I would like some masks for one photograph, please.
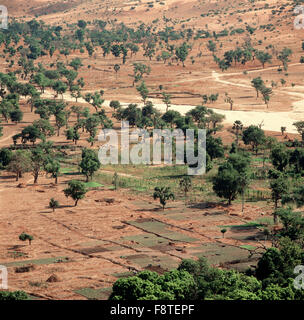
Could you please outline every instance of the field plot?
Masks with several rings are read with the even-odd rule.
[[[62,171],[61,184],[54,188],[49,188],[46,178],[41,178],[41,183],[36,188],[30,184],[26,187],[18,190],[18,196],[25,198],[35,189],[39,190],[34,201],[24,202],[22,210],[14,206],[15,196],[7,189],[2,191],[1,204],[10,209],[6,215],[2,213],[0,223],[1,230],[10,225],[7,233],[1,232],[1,247],[0,262],[9,268],[9,274],[11,285],[25,290],[33,296],[68,299],[72,298],[103,299],[109,297],[111,284],[118,278],[134,274],[138,271],[146,269],[162,273],[177,267],[182,259],[204,256],[214,265],[227,265],[231,262],[249,265],[255,262],[245,262],[255,244],[256,228],[259,224],[249,224],[249,228],[245,229],[237,226],[247,225],[243,218],[227,214],[225,207],[200,206],[186,205],[181,202],[172,202],[165,211],[159,209],[157,204],[145,198],[133,200],[133,195],[123,189],[116,191],[107,190],[107,186],[89,190],[89,197],[80,202],[76,210],[58,193],[71,172],[76,172],[73,168]],[[63,205],[54,212],[45,208],[46,196],[50,197],[54,194]],[[21,231],[29,231],[34,237],[32,244],[19,245],[17,238]],[[220,226],[228,226],[229,230],[225,238],[221,237]],[[46,282],[51,275],[56,275],[56,282]],[[12,189],[16,188],[16,182],[7,182]],[[235,232],[235,228],[242,233]]]

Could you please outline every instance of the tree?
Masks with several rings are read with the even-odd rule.
[[[87,24],[87,22],[83,20],[79,20],[77,24],[79,28],[84,29],[86,28]]]
[[[38,119],[33,122],[33,126],[37,128],[39,130],[41,137],[49,137],[54,135],[54,129],[48,120],[44,119]]]
[[[131,52],[131,57],[139,51],[139,48],[136,44],[132,43],[127,43],[126,45],[126,49],[127,47]]]
[[[283,65],[284,71],[287,71],[288,69],[288,62],[290,62],[289,57],[292,53],[292,50],[286,47],[285,46],[281,52],[280,51],[277,57],[279,61],[280,60]]]
[[[112,54],[116,57],[119,57],[121,52],[121,48],[120,45],[119,45],[116,44],[112,46],[111,49]]]
[[[59,202],[53,198],[52,197],[49,203],[49,207],[53,210],[54,213],[55,209],[59,208]]]
[[[278,178],[270,180],[270,184],[272,200],[274,201],[274,205],[275,211],[278,207],[278,203],[281,198],[282,200],[282,196],[286,194],[288,189],[288,181],[284,175],[282,173]],[[277,217],[275,213],[274,216],[274,223],[277,223]]]
[[[161,54],[160,58],[161,56],[161,58],[164,62],[164,64],[165,64],[167,60],[171,58],[172,54],[170,52],[166,51],[162,51]]]
[[[93,174],[100,168],[100,161],[99,161],[97,153],[93,150],[87,149],[83,149],[82,154],[82,159],[80,165],[79,165],[81,169],[83,174],[86,176],[87,180],[86,179],[87,183],[89,181],[89,177],[92,179]]]
[[[180,180],[179,184],[182,190],[184,191],[185,197],[187,197],[187,192],[191,189],[192,183],[191,178],[188,176],[186,176]]]
[[[75,206],[77,206],[79,200],[84,198],[86,193],[87,193],[87,190],[84,183],[80,181],[74,180],[73,180],[68,183],[68,188],[64,189],[64,193],[67,198],[70,197],[75,201]]]
[[[224,239],[225,232],[226,234],[227,230],[228,229],[221,229],[221,233],[222,233]]]
[[[60,134],[60,129],[66,125],[66,115],[64,111],[61,111],[55,114],[55,122],[57,129],[57,136],[61,135]]]
[[[221,138],[215,138],[210,135],[208,135],[206,139],[206,149],[211,159],[212,160],[216,158],[220,158],[224,157],[224,149],[223,144]]]
[[[256,53],[256,57],[262,64],[264,70],[264,68],[266,63],[271,63],[272,57],[269,53],[261,51],[259,51]]]
[[[278,144],[276,144],[272,149],[270,154],[270,158],[274,167],[278,170],[282,172],[285,170],[289,163],[289,153],[285,145],[284,145],[280,143]]]
[[[263,97],[264,103],[267,105],[267,109],[268,107],[269,101],[272,93],[272,89],[270,88],[265,87],[267,86],[263,86],[261,89],[261,93]]]
[[[183,66],[184,68],[185,66],[185,64],[184,63],[189,53],[188,48],[189,50],[189,46],[185,41],[181,46],[176,48],[175,53],[177,58],[182,62]]]
[[[171,108],[171,95],[164,92],[162,92],[162,100],[163,102],[166,106],[166,111],[167,113],[170,106]]]
[[[207,44],[207,49],[214,54],[214,53],[216,50],[216,43],[211,40],[209,40]]]
[[[173,127],[173,125],[176,120],[180,118],[181,118],[181,114],[177,111],[173,110],[170,110],[168,111],[164,114],[163,114],[162,118],[165,122],[170,124],[171,126],[172,129]]]
[[[193,109],[192,109],[188,112],[187,112],[186,116],[191,116],[193,119],[198,125],[205,124],[206,120],[206,116],[208,113],[208,109],[204,106],[197,106]]]
[[[24,300],[28,300],[30,299],[26,292],[22,291],[15,291],[11,292],[7,291],[0,291],[0,301],[13,301]]]
[[[24,241],[29,241],[29,245],[31,245],[31,241],[35,240],[33,239],[35,238],[31,235],[27,234],[23,232],[23,233],[19,235],[19,240]]]
[[[250,165],[251,161],[250,156],[246,153],[232,153],[234,154],[230,154],[228,160],[227,158],[227,163],[231,165],[238,172],[239,176],[239,183],[241,187],[241,191],[240,193],[242,196],[242,213],[244,210],[244,197],[246,188],[249,186],[250,180]]]
[[[75,71],[79,71],[78,70],[82,65],[83,67],[82,61],[81,59],[77,57],[78,58],[74,58],[69,64],[69,66],[71,66]]]
[[[61,81],[57,81],[52,85],[52,89],[56,92],[57,96],[59,94],[61,94],[62,98],[63,101],[63,95],[67,90],[68,87],[67,84]]]
[[[114,67],[113,67],[116,74],[116,78],[117,78],[117,74],[120,69],[120,65],[119,64],[115,64]]]
[[[300,148],[295,148],[297,149],[292,150],[289,155],[289,163],[291,167],[292,165],[292,171],[296,173],[297,174],[302,173],[302,172],[304,169],[304,149]]]
[[[303,143],[304,141],[304,121],[298,121],[292,124],[296,127],[296,128],[298,132],[301,136],[302,140]]]
[[[136,87],[137,90],[140,94],[145,105],[146,101],[147,97],[148,97],[149,91],[144,81],[142,81],[141,85]]]
[[[251,145],[253,151],[255,150],[257,156],[259,146],[265,142],[265,136],[264,131],[257,126],[252,125],[243,131],[243,135],[242,138],[245,145]]]
[[[37,84],[39,87],[42,93],[44,93],[45,88],[50,85],[50,81],[44,74],[39,72],[40,73],[35,74],[33,78],[33,82]]]
[[[32,170],[32,173],[34,177],[34,184],[38,184],[38,180],[39,174],[43,167],[46,160],[46,155],[45,150],[43,150],[40,146],[38,147],[37,147],[31,151]]]
[[[242,192],[242,186],[240,182],[239,175],[239,173],[235,170],[231,164],[227,163],[225,163],[225,164],[219,167],[217,175],[213,178],[213,189],[217,195],[221,198],[224,198],[228,200],[228,205],[231,205],[231,202],[236,198],[237,194],[238,194]]]
[[[113,108],[115,110],[119,109],[121,106],[120,102],[116,100],[114,100],[110,101],[110,104],[109,104],[111,108]]]
[[[303,264],[303,251],[300,245],[294,241],[286,237],[279,240],[278,247],[268,248],[262,256],[258,263],[256,270],[256,276],[258,280],[262,280],[263,284],[263,288],[270,284],[272,285],[276,284],[282,287],[288,285],[289,279],[294,277],[294,266]]]
[[[12,158],[13,153],[10,149],[6,148],[1,148],[0,151],[0,169],[4,169],[10,162]]]
[[[259,91],[261,91],[261,89],[265,86],[264,81],[260,78],[262,77],[258,77],[256,78],[255,78],[251,81],[252,85],[256,90],[257,95],[257,99],[259,96]]]
[[[55,179],[55,184],[59,183],[58,182],[58,175],[60,171],[60,165],[59,161],[56,160],[49,156],[46,160],[44,166],[45,171],[53,176],[51,177]]]
[[[167,201],[167,200],[171,199],[174,200],[175,198],[174,194],[171,192],[170,187],[157,187],[154,189],[154,193],[153,196],[154,200],[155,200],[159,198],[160,203],[162,206],[162,207],[164,211]]]
[[[18,108],[10,112],[10,117],[11,121],[16,123],[16,124],[21,121],[22,121],[23,117],[23,112]]]
[[[28,151],[18,150],[12,155],[12,156],[10,161],[7,167],[7,172],[12,172],[16,174],[16,180],[17,182],[22,175],[22,174],[31,170],[31,163],[30,154]]]
[[[283,229],[281,229],[279,233],[280,237],[287,237],[293,241],[300,240],[298,239],[303,239],[304,233],[304,218],[303,218],[301,213],[299,212],[292,211],[291,208],[281,208],[277,210],[276,214],[279,218],[283,225]]]
[[[144,74],[150,74],[151,70],[151,67],[141,63],[133,63],[133,78],[134,76],[133,85],[134,88],[135,83],[139,82],[143,77]]]
[[[243,128],[243,125],[241,121],[240,120],[236,120],[233,125],[232,130],[233,130],[236,137],[236,144],[237,148],[239,144],[239,133],[242,132]]]
[[[72,140],[75,144],[76,145],[78,140],[80,139],[80,135],[78,131],[78,126],[76,126],[69,128],[66,132],[66,136],[67,140]]]
[[[87,51],[90,57],[92,56],[94,52],[94,48],[90,42],[86,42],[85,45]]]
[[[94,94],[90,93],[87,93],[84,98],[85,98],[85,101],[92,105],[95,109],[97,113],[98,111],[98,109],[101,108],[101,107],[104,102],[103,98],[102,100],[102,95],[101,93],[96,91]]]
[[[84,124],[85,128],[90,135],[90,137],[94,138],[96,136],[97,132],[97,128],[100,123],[100,121],[98,117],[94,115],[91,115],[86,119]]]
[[[234,101],[232,99],[228,94],[226,91],[225,96],[225,102],[229,103],[230,107],[230,110],[234,109],[233,108]]]
[[[139,300],[178,300],[193,299],[192,294],[196,286],[192,275],[190,275],[186,270],[173,270],[160,275],[155,272],[145,270],[132,277],[118,279],[113,285],[113,291],[109,299],[110,300],[130,300],[134,301]]]

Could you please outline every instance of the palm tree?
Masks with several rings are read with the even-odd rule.
[[[238,148],[239,132],[241,132],[243,129],[243,125],[241,121],[240,120],[236,120],[233,125],[232,130],[234,130],[236,137],[236,144]]]
[[[167,200],[171,199],[174,200],[175,198],[174,194],[171,192],[170,187],[156,187],[154,190],[154,192],[153,197],[155,201],[158,197],[160,201],[160,204],[162,205],[163,211],[165,208],[165,206],[167,202]]]

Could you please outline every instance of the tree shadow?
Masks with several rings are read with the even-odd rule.
[[[16,179],[16,175],[12,175],[8,176],[0,176],[0,180],[5,180],[14,179],[17,183]]]

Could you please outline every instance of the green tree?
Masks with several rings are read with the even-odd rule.
[[[83,174],[86,176],[87,182],[89,181],[89,177],[92,179],[93,174],[100,168],[100,161],[99,161],[97,153],[93,150],[87,149],[83,149],[82,154],[82,159],[79,166],[80,166],[81,169]]]
[[[239,141],[240,133],[241,133],[243,129],[243,125],[241,121],[240,120],[236,120],[233,125],[232,128],[233,131],[236,137],[236,145],[238,149]]]
[[[40,146],[38,147],[37,147],[31,151],[32,170],[32,173],[34,177],[34,184],[37,184],[38,182],[38,178],[41,171],[44,167],[44,166],[46,159],[46,155],[45,150],[43,150]]]
[[[17,182],[22,175],[22,174],[31,170],[31,163],[30,154],[28,151],[18,150],[12,155],[12,156],[6,170],[9,172],[12,172],[16,174],[16,180]]]
[[[1,148],[0,151],[0,169],[5,169],[6,167],[10,162],[12,158],[13,154],[13,153],[10,149],[6,148]]]
[[[239,174],[233,167],[230,163],[225,163],[225,164],[219,167],[217,175],[213,178],[213,189],[217,195],[221,198],[224,198],[228,200],[228,205],[231,205],[231,202],[236,198],[238,194],[242,192],[242,184],[240,183]]]
[[[31,235],[27,234],[23,232],[23,233],[19,235],[19,240],[24,241],[29,241],[29,245],[31,245],[31,241],[35,240],[33,239],[35,238]]]
[[[261,51],[257,51],[256,56],[256,57],[262,64],[264,70],[264,68],[266,63],[271,63],[272,61],[272,57],[269,53]]]
[[[49,207],[53,210],[54,213],[55,209],[59,208],[59,202],[53,198],[52,197],[49,203]]]
[[[282,200],[282,196],[287,193],[288,187],[288,182],[285,175],[281,174],[275,179],[273,179],[270,181],[270,185],[272,198],[274,202],[275,210],[278,208],[278,203],[281,198]],[[275,213],[274,216],[274,223],[277,223],[277,217]]]
[[[240,193],[242,196],[242,213],[244,210],[244,198],[245,192],[250,182],[250,168],[251,160],[249,155],[245,153],[232,153],[234,154],[230,154],[228,160],[227,158],[227,163],[232,165],[233,168],[238,172],[239,176],[239,183],[241,187],[241,191]]]
[[[252,85],[256,90],[257,95],[257,99],[259,96],[259,91],[261,91],[261,89],[265,86],[264,81],[260,78],[262,77],[258,77],[256,78],[255,78],[251,81]]]
[[[154,193],[153,196],[154,200],[159,199],[160,203],[162,206],[163,210],[164,210],[168,199],[169,201],[170,199],[174,200],[175,198],[174,194],[171,191],[169,187],[157,187],[154,189]]]
[[[278,144],[276,144],[272,149],[270,154],[270,158],[274,167],[278,170],[282,172],[285,170],[289,163],[289,153],[285,145],[284,145],[280,143]]]
[[[265,87],[267,86],[263,86],[261,89],[261,93],[263,97],[264,102],[267,106],[268,109],[270,98],[272,93],[272,89],[270,88]]]
[[[44,168],[46,172],[52,175],[52,179],[53,177],[55,180],[55,184],[59,183],[58,182],[58,177],[60,170],[60,165],[59,161],[58,161],[51,157],[49,157],[45,160],[44,167]]]
[[[74,180],[73,180],[68,183],[68,188],[64,189],[64,193],[67,198],[70,197],[75,201],[75,206],[77,206],[79,200],[84,198],[86,193],[87,193],[87,190],[84,183],[80,181]]]
[[[304,141],[304,121],[298,121],[292,124],[296,127],[296,128],[298,132],[301,136],[302,140],[303,143]]]
[[[144,81],[142,81],[141,85],[136,87],[137,90],[141,96],[144,103],[145,105],[146,101],[147,97],[148,97],[149,91]]]
[[[162,100],[163,102],[166,106],[166,112],[168,112],[168,111],[171,106],[171,95],[164,92],[162,92]]]
[[[97,113],[99,108],[100,109],[101,108],[103,103],[104,103],[104,99],[103,101],[102,96],[99,91],[98,93],[97,90],[94,94],[90,93],[87,93],[84,98],[85,98],[85,101],[92,105],[95,109]]]
[[[289,57],[291,54],[292,56],[292,50],[286,47],[285,46],[281,52],[279,52],[278,57],[277,55],[279,62],[280,60],[283,65],[284,71],[287,71],[288,69],[288,62],[290,62]]]
[[[30,299],[28,295],[23,291],[15,291],[11,292],[7,291],[0,291],[0,301],[13,301],[24,300],[28,300]]]
[[[134,87],[135,83],[140,82],[138,81],[142,80],[144,74],[150,74],[151,70],[151,67],[141,63],[133,63],[133,78],[134,78],[133,83],[133,87]]]
[[[260,144],[261,146],[265,141],[265,136],[264,131],[257,126],[252,125],[243,131],[243,135],[242,138],[245,145],[250,145],[252,146],[252,150],[255,151],[256,155],[257,155]]]
[[[184,68],[185,66],[185,60],[186,60],[189,53],[189,46],[185,41],[182,45],[176,48],[175,52],[177,59],[181,61],[183,65]]]

